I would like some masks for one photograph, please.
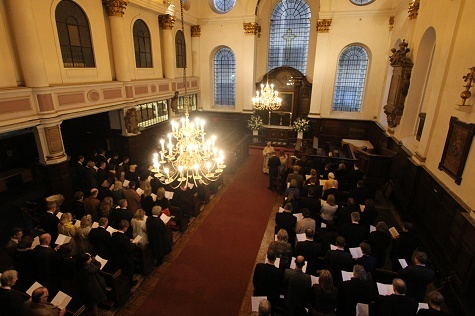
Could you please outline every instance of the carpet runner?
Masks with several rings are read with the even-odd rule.
[[[217,315],[238,315],[249,280],[253,271],[255,259],[277,194],[266,189],[268,185],[268,176],[262,174],[262,153],[252,149],[249,158],[238,170],[234,182],[227,184],[226,190],[209,215],[194,234],[191,239],[138,309],[136,315],[172,316]]]

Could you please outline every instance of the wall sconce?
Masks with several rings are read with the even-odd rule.
[[[456,105],[456,109],[460,111],[467,112],[471,112],[472,110],[472,106],[468,104],[466,104],[467,99],[469,99],[472,95],[472,94],[469,89],[473,86],[472,84],[475,79],[475,67],[473,67],[469,68],[470,72],[467,75],[463,76],[464,82],[466,82],[466,86],[464,84],[465,90],[461,92],[460,96],[462,99],[462,104],[460,105]]]
[[[409,4],[408,11],[409,15],[409,19],[412,20],[412,19],[416,19],[418,15],[418,12],[420,4],[420,0],[412,0]]]

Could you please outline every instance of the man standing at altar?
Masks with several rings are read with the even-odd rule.
[[[263,162],[263,172],[266,174],[270,173],[269,172],[268,163],[269,159],[274,151],[274,149],[271,145],[271,143],[272,142],[268,141],[266,147],[264,147],[263,152],[264,161]]]

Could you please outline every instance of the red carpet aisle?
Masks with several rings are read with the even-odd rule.
[[[255,259],[277,194],[267,190],[268,177],[262,174],[262,157],[259,151],[253,151],[247,160],[239,170],[234,182],[230,184],[218,203],[176,259],[172,262],[171,266],[155,288],[137,311],[136,315],[165,315],[169,316],[220,315],[238,315],[246,288],[254,267]]]

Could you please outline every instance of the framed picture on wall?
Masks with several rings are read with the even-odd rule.
[[[449,129],[441,160],[439,164],[439,169],[445,172],[454,179],[456,184],[460,185],[462,179],[462,175],[465,165],[475,132],[475,124],[471,124],[459,121],[457,117],[451,117],[449,125]]]
[[[294,93],[292,92],[281,92],[280,94],[279,92],[279,97],[282,98],[282,102],[281,106],[278,111],[284,112],[291,113],[293,112],[294,100]]]

